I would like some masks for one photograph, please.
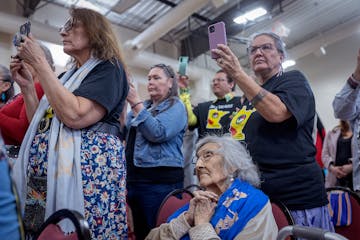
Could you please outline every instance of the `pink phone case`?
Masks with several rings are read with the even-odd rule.
[[[223,22],[218,22],[214,24],[213,24],[208,27],[208,31],[210,50],[215,49],[217,48],[217,44],[223,44],[227,45],[227,39],[226,34],[225,23]],[[214,59],[218,58],[219,57],[217,54],[211,53],[211,57]]]

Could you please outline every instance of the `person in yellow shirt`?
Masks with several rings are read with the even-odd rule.
[[[240,109],[241,107],[241,97],[232,95],[235,88],[235,82],[223,71],[219,69],[212,80],[211,88],[216,98],[215,100],[200,103],[193,108],[191,102],[191,98],[189,88],[189,78],[186,76],[179,76],[180,98],[186,106],[188,117],[188,126],[190,130],[198,129],[199,140],[200,139],[209,134],[214,135],[222,135],[230,132],[234,138],[236,132],[234,124],[231,124],[233,118]]]

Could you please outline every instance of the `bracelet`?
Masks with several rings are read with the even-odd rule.
[[[351,74],[350,78],[354,81],[358,83],[360,83],[360,80],[356,79],[354,76],[354,74]]]
[[[250,104],[251,102],[252,106],[255,106],[258,102],[262,101],[262,100],[268,93],[269,92],[264,89],[262,87],[261,89],[257,95],[251,100],[250,99]]]
[[[354,78],[353,73],[348,79],[347,81],[351,88],[356,89],[358,87],[359,83],[359,81]]]
[[[143,101],[140,101],[136,103],[132,105],[131,104],[131,109],[133,109],[138,105],[143,103]]]

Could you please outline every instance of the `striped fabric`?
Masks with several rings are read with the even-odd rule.
[[[351,206],[350,197],[349,193],[339,190],[334,190],[329,193],[328,196],[329,203],[328,208],[329,206],[329,212],[334,226],[348,226],[351,224],[352,220],[352,211]]]

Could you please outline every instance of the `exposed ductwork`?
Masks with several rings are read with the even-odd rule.
[[[195,0],[197,1],[189,0],[185,0],[168,13],[154,24],[141,33],[136,37],[132,40],[125,43],[125,48],[131,49],[132,51],[136,51],[138,52],[145,49],[163,36],[167,33],[173,28],[179,24],[184,21],[195,12],[205,6],[210,0]]]
[[[146,51],[142,51],[127,58],[127,62],[129,66],[145,69],[149,69],[155,62],[162,62],[172,66],[176,70],[178,66],[178,62],[175,59],[151,53]],[[34,21],[32,21],[31,32],[39,39],[49,42],[57,44],[61,44],[59,34],[56,28],[45,24]],[[11,34],[11,35],[18,31],[19,26],[24,23],[27,19],[25,18],[1,12],[0,11],[0,17],[2,24],[0,24],[0,32]],[[208,79],[212,78],[213,72],[203,68],[190,66],[189,67],[187,72],[192,80],[196,80],[196,85],[199,86],[199,84],[206,83]]]
[[[58,44],[61,44],[60,38],[57,29],[51,26],[41,23],[33,21],[31,27],[31,32],[33,32],[39,39],[50,42]],[[27,19],[25,18],[9,14],[2,12],[0,12],[0,16],[1,22],[0,27],[0,31],[11,34],[14,34],[19,31],[19,26],[23,24],[24,24]]]
[[[256,0],[258,1],[250,0],[241,0],[240,3],[231,8],[224,12],[220,15],[212,20],[209,24],[221,21],[225,22],[226,28],[226,32],[228,37],[228,41],[235,41],[235,39],[231,37],[236,35],[245,29],[245,27],[250,27],[251,23],[246,26],[233,23],[233,19],[240,13],[238,12],[243,12],[251,7],[260,5],[266,8],[270,12],[276,4],[282,1],[278,0]],[[185,55],[193,59],[206,52],[209,50],[208,39],[207,26],[203,26],[193,31],[191,35],[181,41],[181,55]]]
[[[27,18],[29,17],[35,12],[36,8],[38,5],[40,1],[41,0],[24,0],[22,5],[22,11],[23,9],[22,15]]]

